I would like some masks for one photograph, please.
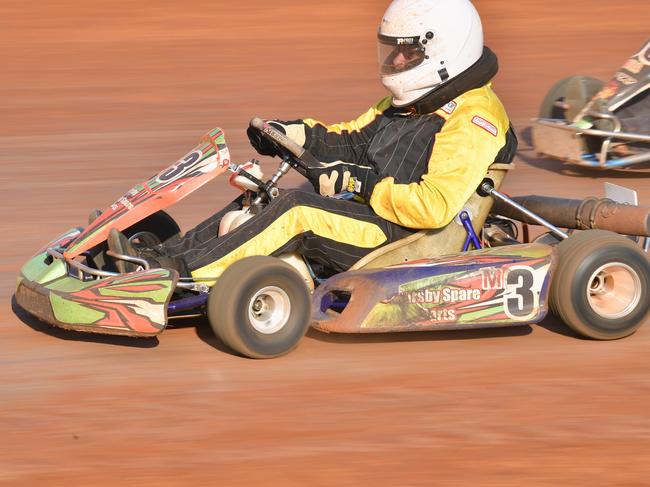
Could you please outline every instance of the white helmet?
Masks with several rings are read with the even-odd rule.
[[[393,95],[393,106],[407,105],[424,96],[440,84],[456,77],[479,60],[483,51],[483,34],[481,22],[478,12],[469,0],[393,0],[383,16],[378,32],[380,73],[382,83]]]

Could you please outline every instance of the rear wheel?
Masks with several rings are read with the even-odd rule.
[[[650,309],[649,289],[650,283],[650,263],[645,253],[630,240],[615,233],[601,230],[589,230],[576,233],[560,243],[557,247],[559,258],[558,268],[551,283],[550,300],[551,309],[557,315],[573,330],[586,337],[603,340],[617,339],[627,336],[638,329],[646,318]]]
[[[270,358],[285,354],[294,348],[306,332],[310,324],[311,310],[310,294],[301,277],[292,267],[278,258],[263,256],[255,256],[242,259],[231,265],[220,277],[210,293],[208,304],[208,319],[215,333],[228,347],[241,354],[253,358]]]

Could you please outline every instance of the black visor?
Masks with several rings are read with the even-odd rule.
[[[405,37],[389,37],[378,33],[378,50],[380,69],[381,74],[389,75],[407,71],[421,64],[425,58],[425,48],[419,41],[419,36]]]

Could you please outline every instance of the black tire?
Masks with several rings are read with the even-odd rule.
[[[297,346],[298,342],[305,334],[310,324],[311,312],[311,303],[310,294],[300,275],[288,264],[278,258],[263,256],[254,256],[239,260],[226,269],[211,290],[208,302],[208,319],[215,333],[228,347],[245,356],[252,358],[271,358],[285,354]],[[254,306],[264,305],[262,309],[255,311]]]
[[[552,312],[561,318],[568,326],[581,335],[592,339],[605,340],[618,339],[629,335],[638,329],[647,317],[650,309],[649,287],[650,283],[650,262],[646,254],[630,240],[613,232],[601,230],[588,230],[575,233],[557,246],[559,262],[551,284],[549,300]]]
[[[141,232],[148,232],[156,235],[162,244],[180,235],[180,228],[173,218],[166,212],[161,209],[140,221],[134,224],[123,231],[125,236],[130,237]]]
[[[539,115],[540,118],[548,118],[564,120],[572,120],[603,86],[603,82],[595,78],[584,76],[571,76],[558,81],[548,92],[541,105]],[[559,101],[569,104],[570,108],[566,110],[554,104]]]

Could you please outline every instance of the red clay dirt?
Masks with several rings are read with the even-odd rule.
[[[384,93],[377,76],[375,34],[387,1],[273,2],[125,2],[30,2],[4,0],[0,6],[0,109],[0,162],[2,169],[0,375],[0,485],[266,485],[270,486],[555,485],[647,485],[650,472],[650,325],[624,340],[609,342],[581,341],[551,316],[536,326],[500,330],[355,336],[325,335],[312,330],[293,353],[275,360],[255,361],[228,354],[203,320],[189,320],[151,340],[94,336],[58,330],[36,321],[11,304],[16,274],[31,252],[62,231],[85,222],[89,210],[106,206],[133,185],[184,154],[204,132],[216,125],[224,127],[235,161],[254,156],[245,139],[245,125],[253,115],[282,118],[310,116],[331,122],[354,118]],[[604,179],[638,190],[641,202],[650,203],[650,170],[597,173],[538,158],[528,145],[527,128],[546,90],[557,80],[572,73],[608,78],[647,37],[648,1],[532,1],[479,0],[488,43],[500,57],[501,70],[494,83],[519,131],[521,143],[516,168],[504,185],[509,194],[538,193],[568,197],[601,196]],[[233,190],[219,179],[170,211],[188,230],[233,196]],[[303,183],[296,174],[285,179],[286,187]],[[277,162],[265,160],[269,171]]]

